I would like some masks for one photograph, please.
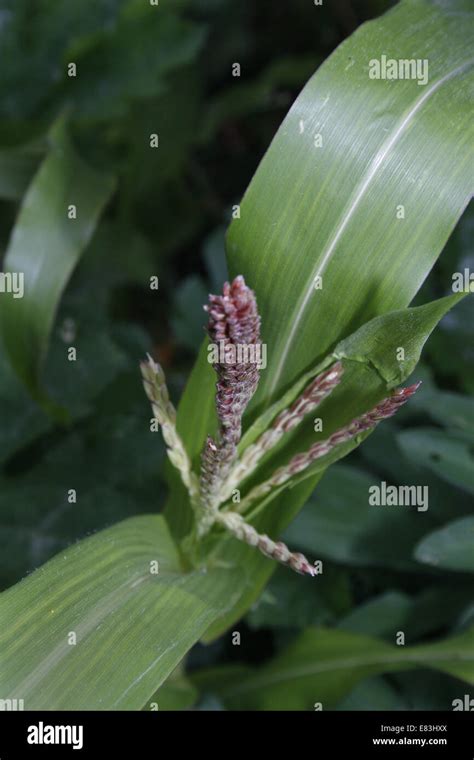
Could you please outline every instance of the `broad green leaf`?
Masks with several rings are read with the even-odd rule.
[[[128,520],[76,544],[0,596],[0,644],[2,655],[0,666],[0,693],[3,698],[23,698],[27,709],[137,710],[141,708],[172,671],[218,613],[233,603],[233,587],[237,582],[236,572],[221,567],[183,575],[173,541],[161,516],[143,516]]]
[[[4,263],[5,272],[22,273],[24,278],[24,293],[22,298],[15,298],[13,293],[3,294],[0,327],[6,351],[17,373],[34,395],[39,396],[39,371],[46,352],[56,310],[63,291],[74,268],[93,233],[96,222],[113,189],[111,178],[92,169],[77,156],[66,132],[65,124],[62,120],[55,125],[50,134],[50,149],[33,180],[23,200],[18,218],[12,233]],[[70,205],[76,206],[76,219],[67,217]]]
[[[230,275],[243,274],[256,293],[262,317],[263,340],[267,344],[268,362],[248,418],[252,422],[307,371],[325,358],[337,344],[373,318],[407,306],[433,266],[469,199],[472,187],[469,146],[473,128],[469,103],[474,74],[470,41],[474,21],[472,12],[458,13],[435,2],[406,0],[381,18],[363,25],[324,63],[300,94],[276,135],[241,204],[240,218],[233,221],[226,241]],[[195,462],[207,432],[212,432],[214,379],[203,347],[179,409],[178,427]],[[329,402],[324,411],[327,431],[368,408],[386,390],[379,373],[362,364],[357,387],[341,386],[333,396],[338,409],[330,414]],[[227,561],[244,567],[252,589],[247,591],[232,616],[213,629],[214,635],[242,613],[260,592],[271,572],[270,564],[231,542],[222,542]],[[372,80],[368,74],[369,60],[383,55],[398,58],[430,58],[429,84],[421,88],[415,80]],[[256,524],[261,529],[276,536],[295,514],[315,487],[319,474],[277,497]],[[176,485],[167,515],[174,535],[180,540],[189,529],[190,513],[185,494]],[[405,219],[397,218],[397,206],[404,205]],[[322,275],[322,289],[314,288],[316,275]],[[322,147],[314,139],[321,133]]]
[[[314,710],[315,703],[321,703],[324,709],[332,709],[362,679],[379,674],[422,667],[433,668],[457,677],[470,684],[474,683],[474,631],[436,643],[422,646],[397,647],[373,638],[335,630],[322,628],[306,630],[287,650],[259,669],[231,669],[197,673],[193,680],[199,688],[214,692],[230,709],[275,710]]]
[[[398,443],[408,459],[426,467],[453,485],[474,493],[474,442],[472,438],[464,439],[460,435],[456,435],[434,428],[417,428],[412,430],[402,431],[397,437]]]
[[[265,406],[319,356],[324,356],[341,336],[347,335],[376,315],[407,305],[420,287],[472,193],[471,171],[473,126],[468,104],[474,80],[472,45],[474,37],[474,13],[456,13],[456,1],[447,8],[428,0],[407,0],[375,22],[363,25],[323,64],[296,101],[272,143],[241,203],[241,216],[232,223],[227,240],[231,274],[243,273],[257,294],[262,311],[264,340],[268,343],[268,363],[255,402]],[[429,84],[421,87],[416,80],[384,81],[369,78],[369,61],[382,55],[397,58],[430,58]],[[405,207],[405,219],[397,218],[398,201]],[[323,288],[314,289],[315,276],[323,276]],[[315,136],[322,136],[322,148],[315,146]],[[448,108],[454,122],[445,121]]]
[[[415,558],[420,562],[440,568],[468,572],[474,572],[474,517],[467,517],[448,524],[441,529],[427,535],[417,546],[414,553]]]

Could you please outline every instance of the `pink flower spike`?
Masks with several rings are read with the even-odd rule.
[[[208,305],[204,307],[209,316],[207,329],[210,340],[210,347],[213,351],[210,359],[217,374],[216,395],[216,408],[219,425],[218,435],[213,448],[207,440],[202,457],[201,493],[204,503],[210,506],[216,506],[219,491],[237,455],[237,446],[241,437],[242,416],[258,385],[260,366],[260,319],[254,293],[245,283],[242,275],[224,284],[222,295],[210,295]]]

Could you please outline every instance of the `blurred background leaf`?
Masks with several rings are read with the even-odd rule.
[[[474,494],[474,483],[472,477],[474,469],[474,439],[472,435],[465,438],[446,431],[442,432],[435,428],[418,428],[414,430],[401,433],[398,437],[401,449],[406,452],[407,458],[428,468],[454,486],[459,486]]]
[[[409,669],[415,665],[435,668],[464,680],[469,684],[474,683],[474,668],[473,631],[454,639],[418,647],[393,647],[379,640],[354,634],[320,628],[307,630],[280,655],[259,669],[226,669],[202,672],[193,681],[203,690],[213,689],[231,709],[274,710],[308,710],[333,708],[345,697],[358,681],[374,674]],[[376,699],[377,691],[372,690],[372,696]]]
[[[40,368],[46,354],[49,337],[59,300],[75,265],[93,233],[97,219],[113,188],[112,179],[89,168],[76,154],[68,138],[64,121],[54,124],[49,136],[50,150],[24,196],[3,265],[6,272],[18,273],[23,278],[22,293],[3,293],[0,316],[0,326],[6,352],[19,376],[36,398],[43,396],[39,381]]]
[[[434,531],[423,538],[416,548],[415,555],[417,560],[434,566],[448,569],[469,572],[474,572],[474,517],[470,516],[447,524],[438,531]]]

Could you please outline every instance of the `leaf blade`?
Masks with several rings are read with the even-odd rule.
[[[232,574],[225,568],[183,575],[172,539],[161,515],[132,518],[76,544],[0,596],[1,641],[3,653],[0,676],[0,694],[21,695],[27,709],[140,709],[172,671],[228,600]],[[151,573],[151,564],[158,561],[158,574]],[[72,632],[76,638],[76,644],[69,643]]]

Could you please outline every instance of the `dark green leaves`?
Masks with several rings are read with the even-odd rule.
[[[388,567],[400,570],[414,569],[415,562],[411,555],[417,542],[426,532],[426,522],[419,519],[415,508],[399,508],[377,507],[369,505],[369,489],[376,481],[374,477],[344,465],[335,465],[325,475],[312,499],[302,512],[286,531],[285,538],[289,544],[297,546],[314,557],[328,558],[347,565]]]
[[[331,709],[362,679],[372,675],[419,667],[435,668],[464,680],[471,685],[474,681],[474,631],[438,643],[414,647],[397,647],[375,639],[350,633],[320,628],[306,630],[286,651],[259,669],[216,671],[205,672],[194,680],[203,689],[212,689],[230,709],[273,710],[298,710]],[[446,702],[445,709],[450,709],[451,705]]]
[[[400,446],[410,460],[426,467],[431,470],[451,484],[459,486],[474,494],[474,438],[470,436],[464,439],[461,435],[450,434],[434,428],[418,428],[413,430],[401,433],[398,438]]]

